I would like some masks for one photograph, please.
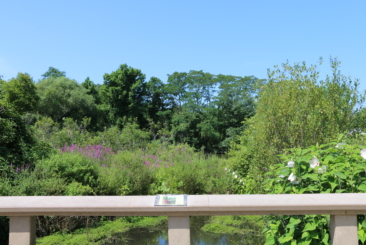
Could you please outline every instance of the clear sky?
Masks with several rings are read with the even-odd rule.
[[[27,72],[37,81],[50,65],[66,73],[67,77],[83,82],[88,75],[94,83],[103,83],[103,74],[112,72],[125,63],[142,71],[148,77],[155,76],[166,82],[167,75],[177,71],[201,70],[215,74],[222,74],[242,76],[253,75],[259,78],[267,78],[267,70],[288,60],[292,63],[304,61],[309,64],[316,64],[321,55],[324,59],[322,71],[328,72],[328,62],[330,54],[342,61],[341,73],[360,79],[361,89],[366,89],[366,0],[317,0],[275,0],[260,1],[230,0],[164,0],[109,0],[105,1],[89,0],[62,1],[58,0],[0,0],[0,74],[6,80],[16,76],[17,72]]]

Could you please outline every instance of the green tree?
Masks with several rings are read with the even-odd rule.
[[[188,143],[198,149],[204,148],[207,151],[226,151],[230,140],[232,140],[237,132],[242,131],[237,129],[243,129],[242,121],[254,115],[254,97],[257,84],[263,81],[253,77],[243,77],[223,75],[215,75],[201,71],[191,71],[188,73],[183,72],[181,73],[176,72],[169,76],[168,83],[165,89],[170,93],[170,97],[174,103],[174,113],[172,117],[172,132],[176,142]]]
[[[96,104],[100,104],[101,101],[100,100],[99,90],[97,85],[95,85],[93,81],[92,82],[88,76],[83,83],[80,84],[86,89],[86,93],[89,95],[92,95],[94,99]]]
[[[74,80],[69,79],[65,77],[50,77],[40,81],[37,85],[38,93],[40,97],[40,102],[38,107],[38,111],[41,115],[51,117],[56,122],[60,122],[65,117],[69,117],[80,122],[81,122],[84,117],[89,117],[93,119],[96,117],[96,108],[93,97],[87,94],[85,89]]]
[[[64,77],[66,76],[66,72],[58,70],[58,69],[53,67],[49,67],[48,71],[43,74],[42,73],[42,77],[47,78],[52,77],[56,78],[57,77]]]
[[[282,70],[278,68],[268,72],[268,83],[263,86],[258,99],[256,115],[247,121],[248,127],[241,136],[238,143],[234,144],[230,152],[231,160],[235,170],[247,177],[247,192],[260,191],[259,183],[269,165],[279,162],[277,155],[287,148],[300,147],[305,148],[310,145],[323,143],[340,133],[352,131],[355,119],[354,115],[358,111],[363,100],[363,96],[358,91],[358,80],[353,80],[341,74],[339,70],[340,63],[335,59],[331,59],[332,75],[327,76],[325,80],[319,80],[319,73],[316,66],[307,67],[305,63],[292,65],[286,63],[282,65]]]
[[[240,135],[246,126],[243,122],[247,119],[255,115],[255,97],[258,91],[258,87],[266,80],[262,79],[259,79],[253,76],[247,76],[243,77],[227,75],[218,75],[216,79],[217,79],[219,86],[218,94],[215,98],[215,107],[217,107],[218,113],[218,130],[221,139],[220,148],[227,150],[229,147],[231,141],[236,139],[236,136]]]
[[[140,127],[147,127],[147,108],[146,104],[147,90],[145,76],[141,71],[141,70],[130,67],[125,64],[123,64],[115,71],[109,74],[104,74],[104,83],[101,87],[101,95],[102,103],[105,105],[103,109],[104,111],[108,111],[110,123],[112,125],[117,125],[122,126],[124,117],[131,119],[137,118]]]
[[[32,79],[28,74],[18,73],[17,77],[12,79],[7,82],[3,82],[0,89],[1,95],[0,95],[5,105],[13,107],[16,111],[22,114],[26,112],[31,112],[35,110],[39,102],[39,98],[36,91],[36,87]]]

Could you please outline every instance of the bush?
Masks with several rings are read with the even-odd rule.
[[[136,151],[121,151],[111,156],[99,164],[98,168],[99,176],[99,184],[97,192],[101,195],[147,195],[149,192],[149,186],[154,180],[154,170],[143,165],[143,153],[140,149]]]
[[[257,106],[257,114],[245,122],[249,127],[244,131],[237,144],[233,144],[229,154],[232,167],[235,171],[246,177],[247,188],[246,193],[258,193],[263,192],[257,183],[261,183],[263,174],[270,165],[279,162],[277,155],[282,153],[282,149],[297,147],[305,148],[316,143],[322,144],[328,142],[330,138],[335,137],[340,133],[353,131],[355,126],[363,128],[358,118],[354,116],[359,110],[365,97],[357,91],[359,84],[358,80],[354,80],[341,74],[339,70],[340,63],[335,59],[331,60],[332,76],[327,76],[324,81],[319,79],[319,73],[316,66],[307,67],[305,63],[290,65],[286,63],[282,65],[282,70],[278,68],[268,72],[269,79],[267,84],[263,86],[259,95]]]
[[[316,193],[362,193],[366,191],[366,154],[360,155],[360,149],[365,149],[366,146],[361,146],[353,140],[346,140],[347,144],[342,142],[340,137],[338,142],[333,142],[321,145],[314,145],[308,148],[294,148],[287,151],[279,157],[283,158],[284,163],[272,165],[266,175],[268,179],[263,183],[266,193],[275,194],[293,194]],[[329,244],[329,216],[321,215],[302,215],[298,216],[268,216],[269,227],[265,230],[266,238],[266,244],[282,244],[293,241],[297,244],[303,242],[307,244]],[[358,232],[360,241],[364,244],[366,240],[366,228],[365,215],[358,215]],[[360,140],[364,143],[363,139]]]
[[[66,152],[61,154],[54,154],[48,159],[41,160],[37,163],[36,170],[40,172],[40,174],[45,174],[49,178],[60,178],[64,179],[67,183],[78,182],[83,185],[92,187],[92,188],[97,186],[98,175],[97,168],[92,159],[79,153],[74,153]]]
[[[232,190],[232,181],[231,176],[224,171],[224,161],[216,156],[214,155],[206,155],[202,153],[194,152],[194,148],[187,145],[178,145],[176,146],[160,147],[150,151],[154,154],[146,154],[144,158],[144,164],[148,167],[156,169],[156,181],[152,184],[151,189],[152,194],[165,193],[175,193],[196,194],[213,193],[222,194]]]

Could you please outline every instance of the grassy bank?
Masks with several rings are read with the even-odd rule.
[[[138,228],[144,228],[149,229],[163,225],[167,222],[167,217],[163,216],[157,217],[128,217],[118,218],[113,221],[101,221],[92,227],[78,229],[71,233],[63,233],[59,232],[55,234],[37,239],[37,244],[52,245],[66,244],[67,245],[99,245],[109,243],[117,243],[126,242],[126,238],[125,233],[131,229]]]

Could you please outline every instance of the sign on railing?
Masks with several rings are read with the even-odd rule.
[[[187,206],[187,195],[185,194],[180,194],[176,195],[172,194],[167,194],[163,195],[157,195],[155,199],[155,206]]]

